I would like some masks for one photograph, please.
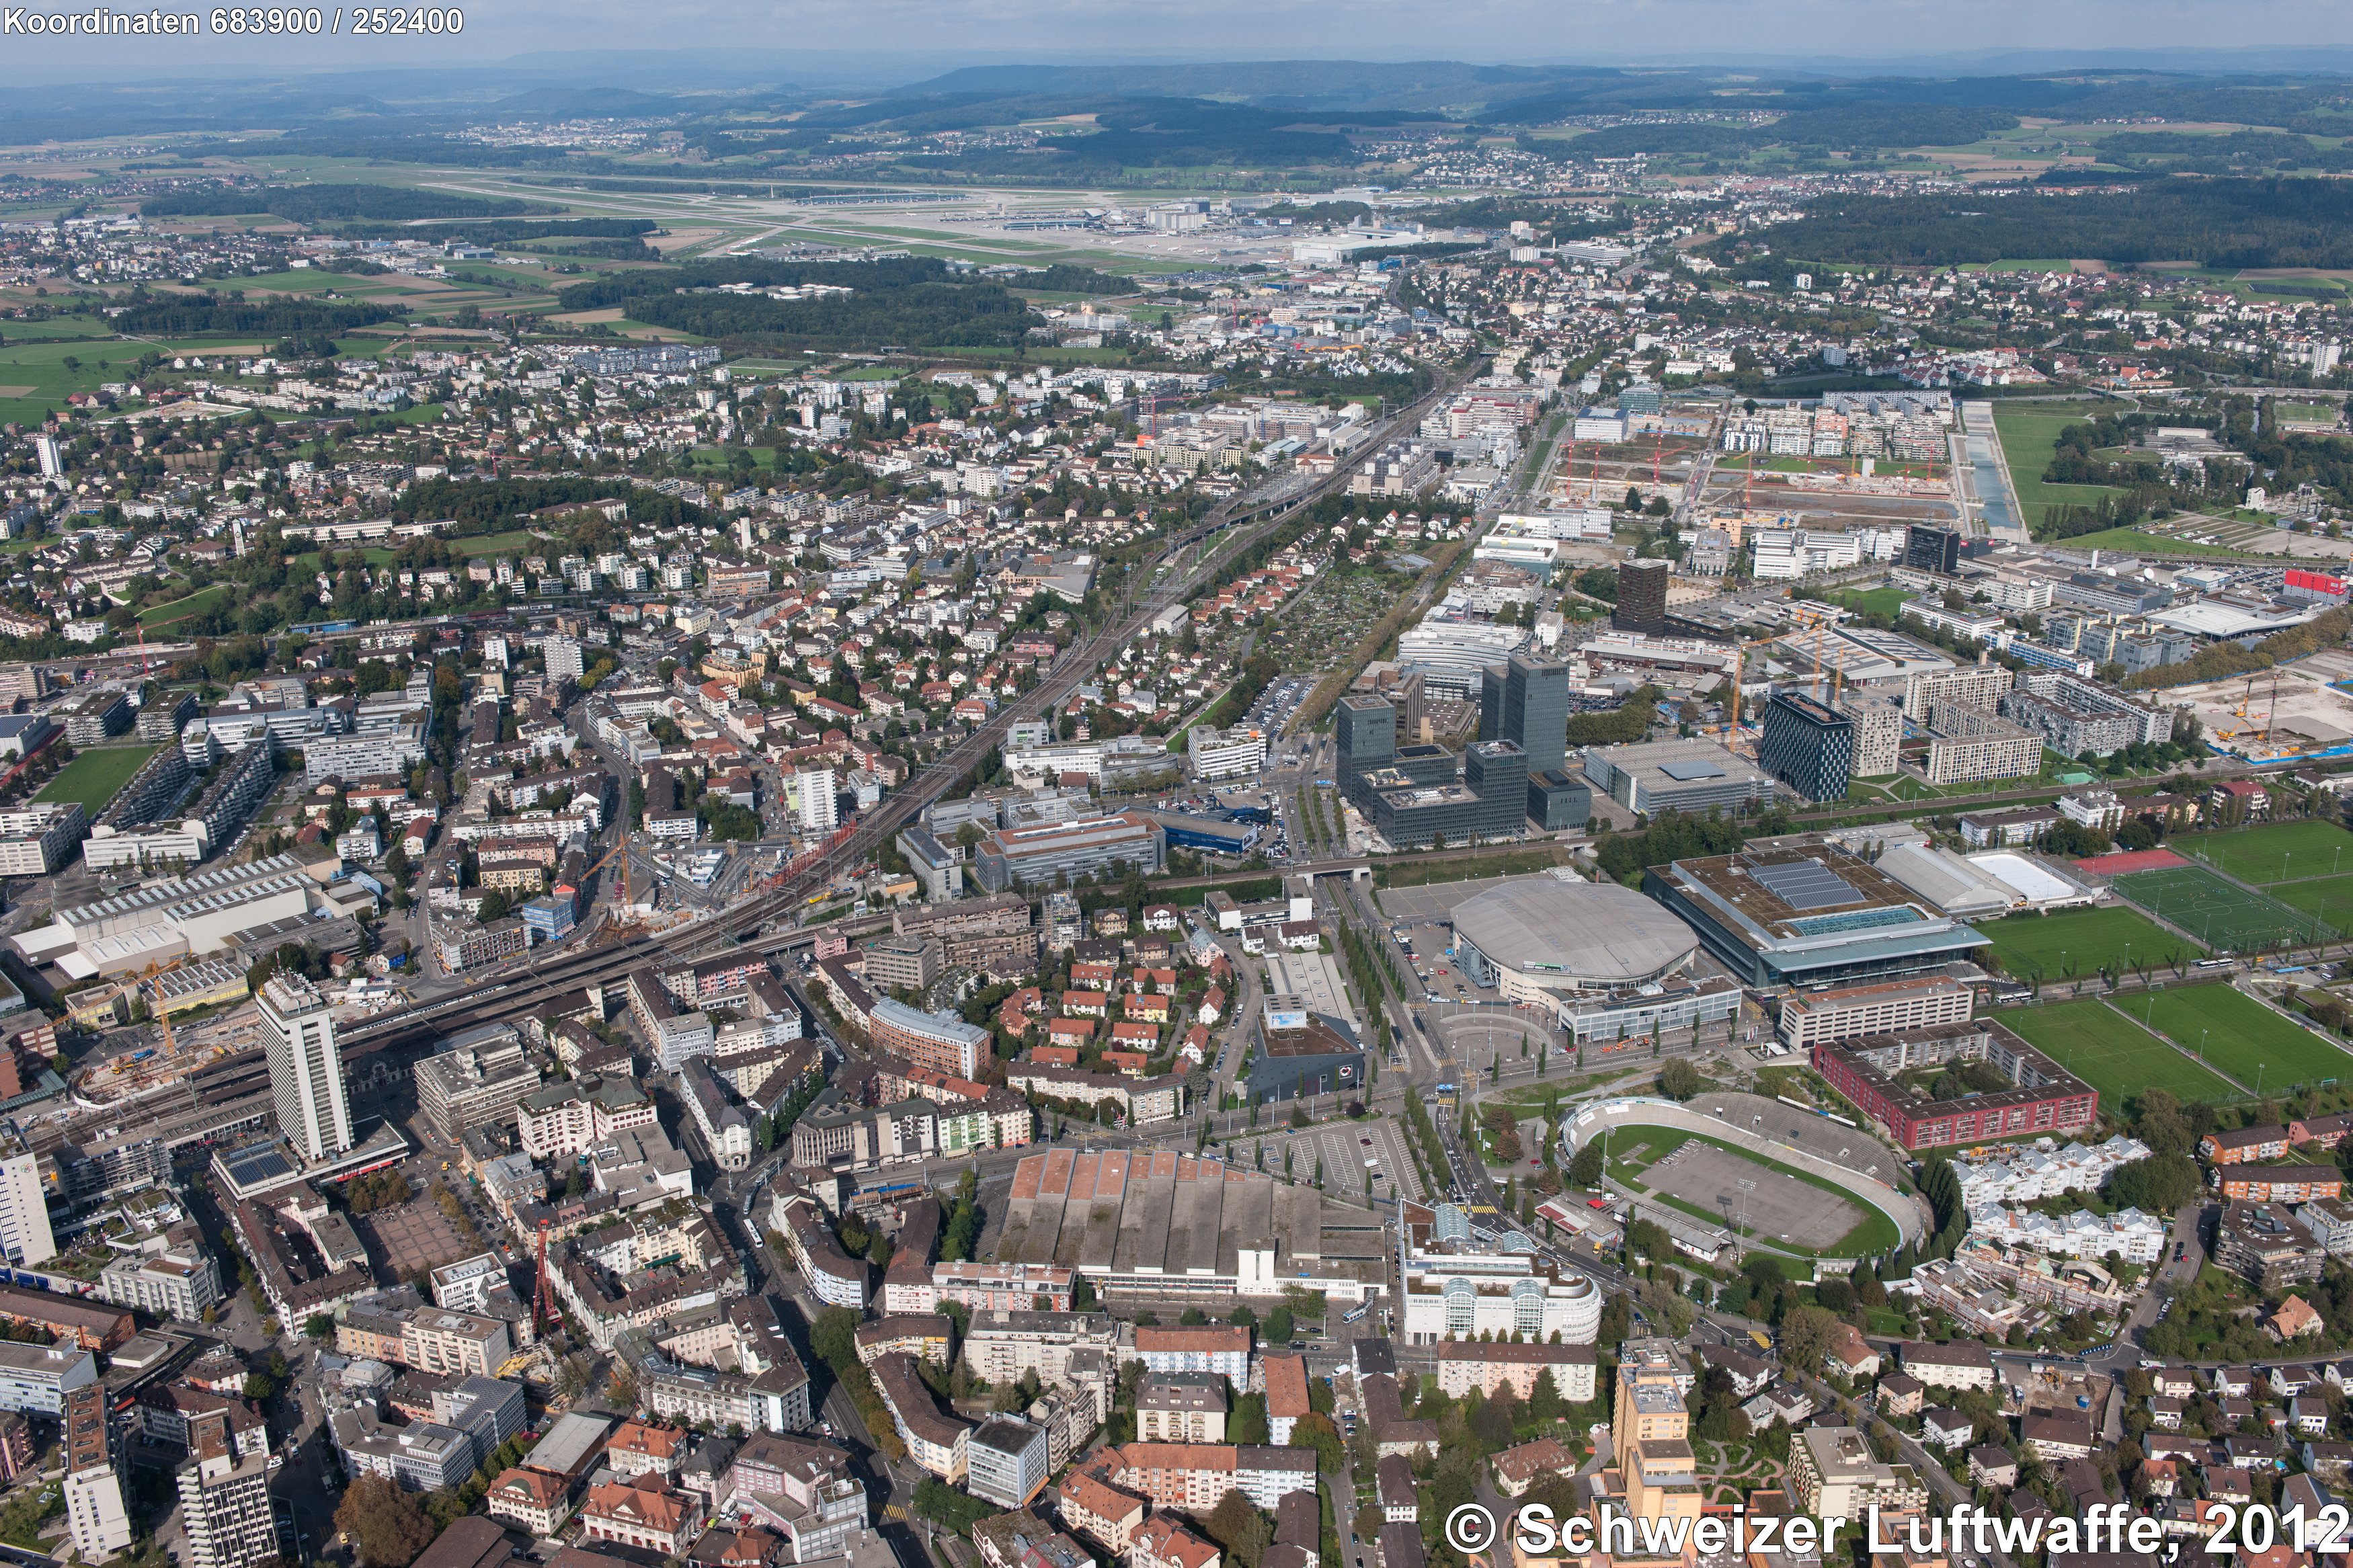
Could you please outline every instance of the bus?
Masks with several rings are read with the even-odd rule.
[[[1746,1331],[1747,1336],[1760,1351],[1770,1352],[1773,1348],[1773,1340],[1760,1329],[1752,1329]]]
[[[2200,970],[2209,970],[2231,967],[2234,965],[2235,961],[2228,958],[2214,958],[2197,962],[2195,967]]]

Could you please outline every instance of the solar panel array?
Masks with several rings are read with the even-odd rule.
[[[1829,908],[1863,901],[1863,896],[1857,889],[1818,861],[1808,859],[1787,863],[1751,867],[1751,875],[1793,909],[1801,910]]]

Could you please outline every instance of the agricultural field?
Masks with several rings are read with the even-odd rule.
[[[2000,1021],[2100,1092],[2103,1109],[2114,1111],[2147,1088],[2163,1089],[2183,1100],[2223,1103],[2243,1098],[2243,1091],[2149,1032],[2140,1023],[2101,1000],[2084,1000],[2004,1012]],[[2136,998],[2132,1009],[2137,1016],[2142,1004]]]
[[[2317,1086],[2325,1081],[2353,1079],[2353,1056],[2226,984],[2163,990],[2126,1004],[2134,1016],[2146,1016],[2149,1026],[2188,1049],[2201,1050],[2215,1067],[2256,1093],[2283,1094],[2297,1085]]]
[[[2353,834],[2333,824],[2313,819],[2255,825],[2242,828],[2179,836],[2168,839],[2168,847],[2183,856],[2206,863],[2240,880],[2260,887],[2332,876],[2353,868],[2342,857],[2353,847]]]
[[[153,745],[127,745],[93,748],[79,752],[35,797],[41,801],[79,801],[87,816],[95,817],[159,747]]]
[[[1991,939],[2005,973],[2015,978],[2056,980],[2132,967],[2136,963],[2154,965],[2200,955],[2196,948],[2128,908],[2110,906],[2040,915],[2023,914],[1980,923],[1978,929]]]
[[[2203,865],[2190,865],[2127,874],[2116,879],[2115,887],[2126,899],[2193,936],[2213,952],[2259,952],[2274,944],[2308,942],[2334,932],[2309,914],[2226,879]]]

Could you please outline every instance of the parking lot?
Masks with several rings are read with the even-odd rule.
[[[1498,994],[1471,983],[1446,951],[1453,945],[1454,934],[1448,918],[1451,910],[1474,895],[1516,879],[1490,879],[1409,888],[1382,889],[1375,896],[1377,904],[1413,955],[1416,973],[1430,1000],[1494,1002]]]
[[[1388,1118],[1369,1116],[1359,1122],[1336,1116],[1301,1131],[1287,1125],[1287,1107],[1269,1107],[1272,1122],[1257,1133],[1239,1133],[1229,1145],[1228,1157],[1245,1169],[1258,1169],[1260,1149],[1264,1149],[1264,1168],[1271,1173],[1282,1175],[1285,1150],[1290,1152],[1293,1180],[1311,1181],[1322,1161],[1328,1192],[1336,1198],[1362,1200],[1366,1161],[1373,1161],[1373,1195],[1379,1199],[1402,1195],[1418,1201],[1425,1196],[1398,1125]]]

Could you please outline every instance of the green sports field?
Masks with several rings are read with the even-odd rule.
[[[2353,1079],[2353,1056],[2228,985],[2211,984],[2163,990],[2123,1005],[2135,1018],[2146,1016],[2152,1026],[2189,1050],[2200,1048],[2215,1068],[2255,1092],[2279,1094],[2298,1085],[2316,1086],[2326,1079]]]
[[[2194,864],[2129,874],[2116,879],[2116,889],[2130,901],[2170,922],[2217,952],[2256,952],[2276,943],[2306,943],[2337,932],[2335,927],[2323,927],[2315,916],[2228,880],[2205,866]]]
[[[2135,998],[2130,1017],[2100,1000],[2085,1000],[2003,1012],[2000,1020],[2100,1092],[2104,1110],[2116,1110],[2147,1088],[2163,1089],[2183,1100],[2223,1103],[2244,1098],[2244,1092],[2147,1031],[2137,1021],[2140,1001]]]
[[[2326,926],[2340,930],[2353,928],[2353,869],[2341,876],[2326,876],[2272,885],[2264,890],[2271,897],[2314,918]]]
[[[155,745],[128,745],[89,749],[79,752],[35,798],[43,801],[79,801],[87,816],[95,816],[158,749]]]
[[[2046,915],[2020,915],[1979,923],[1978,929],[1991,940],[2006,973],[2015,978],[2049,981],[2097,973],[2102,969],[2128,970],[2134,963],[2162,964],[2173,958],[2202,956],[2197,948],[2129,908],[2115,906],[2061,911]]]
[[[2353,872],[2353,834],[2328,822],[2299,820],[2253,826],[2246,828],[2175,837],[2167,841],[2167,847],[2190,858],[2208,864],[2241,880],[2259,887],[2334,876],[2341,872]]]

